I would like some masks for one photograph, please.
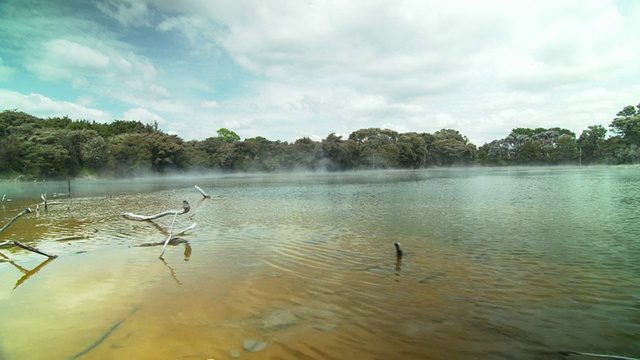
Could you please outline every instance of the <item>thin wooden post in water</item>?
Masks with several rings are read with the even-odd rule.
[[[165,251],[167,245],[171,239],[173,235],[173,229],[177,214],[175,214],[173,219],[172,222],[168,237],[167,238],[163,246],[162,253],[161,251],[160,257],[162,260],[162,257]]]

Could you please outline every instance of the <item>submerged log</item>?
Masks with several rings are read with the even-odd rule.
[[[121,215],[124,217],[133,220],[143,221],[147,221],[152,220],[169,215],[179,215],[187,213],[190,211],[190,207],[189,203],[185,200],[183,200],[183,208],[178,210],[169,210],[153,215],[149,216],[139,215],[131,213],[125,213]]]

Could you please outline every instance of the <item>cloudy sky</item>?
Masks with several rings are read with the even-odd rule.
[[[256,1],[234,0],[1,0],[0,5],[0,110],[17,109],[43,118],[57,116],[108,122],[116,119],[157,121],[161,129],[189,140],[215,136],[218,129],[226,126],[244,139],[260,135],[271,140],[291,141],[304,136],[318,141],[332,132],[346,137],[354,130],[371,127],[389,128],[401,132],[434,132],[445,127],[458,130],[477,145],[504,137],[515,127],[565,127],[579,134],[589,125],[608,125],[619,109],[640,103],[640,2],[635,0],[538,0],[532,1],[464,0],[366,1],[322,0]]]

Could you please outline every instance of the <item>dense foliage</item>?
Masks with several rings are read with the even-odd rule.
[[[189,170],[252,171],[326,170],[331,171],[396,168],[411,169],[436,166],[489,165],[596,164],[638,163],[640,159],[640,105],[624,107],[609,124],[614,136],[606,137],[607,130],[601,125],[590,126],[578,137],[570,130],[559,128],[515,128],[506,138],[492,141],[478,148],[456,130],[443,129],[434,133],[399,133],[390,129],[370,128],[353,131],[346,140],[332,133],[319,142],[304,137],[292,143],[270,140],[258,137],[242,140],[235,132],[221,127],[217,132],[218,136],[200,140],[185,141],[176,135],[170,135],[159,130],[157,124],[144,124],[139,121],[118,120],[108,124],[59,117],[43,119],[15,110],[0,112],[0,173],[7,177],[34,179],[72,177],[88,175],[121,177],[153,173],[181,172]]]

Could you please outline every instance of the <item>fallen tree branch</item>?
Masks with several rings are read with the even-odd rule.
[[[48,254],[38,249],[24,244],[16,240],[12,240],[15,245],[32,252],[38,253],[38,254],[49,257],[50,258],[55,258],[58,256],[56,255]]]
[[[189,241],[183,238],[173,237],[169,242],[168,244],[171,245],[187,244],[188,242]],[[158,241],[160,242],[143,243],[138,245],[134,245],[137,247],[143,247],[160,246],[164,245],[165,241]]]
[[[24,244],[16,240],[11,240],[0,243],[0,246],[15,245],[32,252],[34,252],[47,257],[56,259],[57,255],[48,254],[38,249]],[[29,208],[27,208],[21,212],[14,217],[6,224],[1,228],[0,227],[0,232],[4,231],[7,228],[15,221],[20,217],[28,213],[30,213],[33,211]]]
[[[211,196],[210,195],[205,193],[198,185],[195,185],[195,188],[202,194],[203,198],[208,199],[206,198],[211,198]]]
[[[175,214],[173,219],[169,233],[169,235],[165,242],[163,246],[162,252],[161,252],[160,257],[162,260],[162,257],[165,251],[167,245],[172,238],[173,236],[173,229],[175,221],[177,217],[177,214]]]
[[[21,212],[14,217],[6,224],[1,228],[0,227],[0,232],[4,231],[7,228],[15,221],[20,217],[28,213],[30,213],[33,211],[29,208],[27,208]]]
[[[180,215],[189,212],[190,208],[189,203],[185,200],[183,200],[183,208],[179,210],[170,210],[150,216],[139,215],[131,213],[125,213],[121,215],[127,218],[133,220],[143,221],[147,221],[152,220],[169,215]]]
[[[558,352],[560,355],[567,356],[573,354],[573,355],[586,356],[590,357],[606,359],[615,360],[640,360],[640,359],[631,357],[620,356],[616,355],[600,354],[582,352],[570,351],[560,351]]]
[[[176,236],[182,235],[196,227],[196,225],[198,224],[194,223],[193,224],[181,231],[173,235]]]

